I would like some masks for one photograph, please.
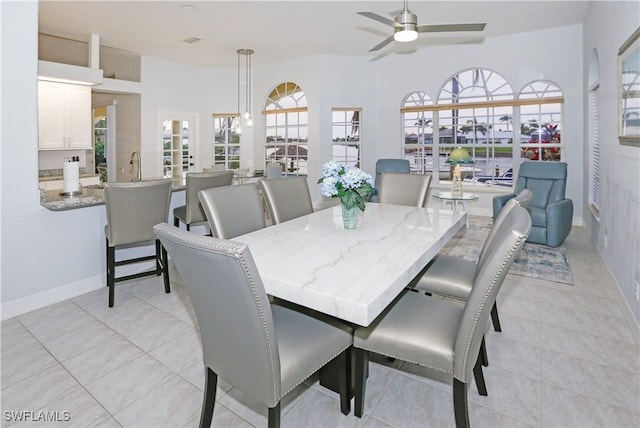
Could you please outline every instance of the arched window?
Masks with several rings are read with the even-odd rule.
[[[410,160],[411,170],[418,173],[424,173],[433,171],[432,163],[433,155],[433,111],[416,110],[415,108],[434,105],[431,98],[423,92],[412,92],[403,101],[403,153],[404,159]]]
[[[442,164],[454,147],[464,147],[475,161],[473,165],[462,165],[463,177],[467,179],[488,179],[508,172],[513,166],[513,151],[514,135],[512,126],[514,93],[511,87],[503,77],[491,70],[476,68],[456,73],[442,86],[437,102],[439,135],[438,144],[441,164],[441,170],[450,171],[450,167]]]
[[[528,101],[520,105],[520,122],[521,158],[530,160],[557,161],[561,159],[562,135],[562,111],[563,101],[562,92],[557,85],[549,81],[541,80],[526,84],[519,95],[519,101]]]
[[[285,82],[278,85],[271,91],[265,104],[265,121],[266,125],[265,154],[266,163],[280,163],[285,173],[292,175],[306,175],[308,160],[308,121],[307,102],[304,92],[295,82]]]

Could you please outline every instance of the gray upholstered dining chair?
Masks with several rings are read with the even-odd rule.
[[[380,179],[383,173],[402,173],[406,174],[410,173],[410,164],[409,160],[403,159],[378,159],[376,162],[374,184],[374,190],[370,199],[371,202],[378,202],[378,195]]]
[[[172,179],[131,182],[111,182],[103,184],[107,223],[105,227],[106,243],[106,270],[107,284],[109,293],[108,302],[109,307],[113,307],[115,296],[115,283],[148,275],[163,275],[165,292],[170,293],[169,274],[166,251],[156,238],[153,232],[153,226],[158,223],[167,221],[171,194]],[[136,258],[116,260],[116,250],[140,246],[147,246],[155,244],[155,254]],[[155,269],[134,274],[116,277],[116,267],[150,260],[155,261]]]
[[[266,178],[268,179],[281,178],[282,174],[282,165],[279,163],[267,163],[266,168]]]
[[[259,184],[262,190],[268,212],[274,224],[278,224],[288,220],[308,214],[313,213],[313,208],[306,177],[299,176],[276,179],[272,179],[260,180]]]
[[[342,369],[339,374],[341,412],[346,415],[350,413],[350,366],[348,357],[352,341],[351,329],[338,322],[324,321],[284,306],[270,303],[248,246],[242,243],[194,234],[165,224],[156,225],[154,230],[169,253],[184,281],[194,307],[202,338],[205,370],[205,385],[200,427],[210,427],[214,409],[217,379],[218,375],[249,398],[268,407],[268,427],[279,427],[281,399],[298,385],[325,365],[337,358]]]
[[[494,222],[493,226],[484,243],[476,262],[449,255],[441,254],[437,255],[419,280],[414,283],[414,289],[423,292],[465,302],[469,296],[480,261],[486,256],[486,250],[495,236],[495,232],[506,216],[517,204],[526,208],[532,197],[531,191],[524,189],[507,203]],[[501,329],[497,306],[494,302],[491,313],[494,330],[500,333]]]
[[[427,367],[453,379],[453,401],[456,426],[462,428],[469,426],[467,398],[467,387],[474,375],[480,394],[486,395],[486,388],[478,355],[492,306],[515,256],[519,252],[531,230],[531,218],[526,209],[516,205],[506,216],[495,232],[495,237],[486,250],[486,257],[482,259],[476,272],[472,289],[465,303],[451,301],[406,290],[369,326],[356,329],[354,333],[355,380],[355,415],[361,417],[363,411],[368,353],[373,352]]]
[[[195,172],[186,173],[185,205],[177,207],[173,210],[174,220],[174,226],[179,227],[180,222],[185,224],[188,231],[191,225],[206,222],[207,220],[205,213],[198,198],[198,191],[210,188],[232,185],[234,172],[230,170],[228,171],[195,173]]]
[[[431,175],[427,174],[386,173],[382,173],[380,179],[378,193],[378,202],[381,203],[423,207],[427,206],[430,195]]]
[[[223,239],[230,239],[266,227],[265,218],[261,198],[256,184],[250,183],[240,185],[226,186],[201,190],[198,194],[213,236]]]

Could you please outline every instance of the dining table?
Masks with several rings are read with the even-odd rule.
[[[234,240],[247,244],[262,279],[266,292],[273,296],[320,312],[359,326],[368,326],[428,264],[442,248],[466,223],[466,212],[435,207],[426,208],[368,202],[364,212],[359,213],[357,227],[352,230],[344,230],[341,206],[331,207],[234,238]]]

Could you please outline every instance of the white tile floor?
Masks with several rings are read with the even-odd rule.
[[[106,288],[2,322],[2,426],[147,427],[190,427],[198,425],[203,385],[203,369],[199,333],[186,289],[174,281],[171,294],[164,294],[160,277],[122,283],[117,290],[115,308],[107,308]],[[469,390],[471,426],[538,426],[543,427],[640,426],[640,351],[615,300],[612,279],[592,246],[584,228],[575,227],[566,242],[575,280],[575,286],[509,275],[499,297],[503,333],[490,332],[487,338],[490,366],[484,369],[489,397],[480,397],[473,384]],[[312,378],[289,394],[282,403],[283,427],[454,427],[450,385],[420,378],[420,368],[399,362],[371,365],[363,419],[341,415],[337,394],[326,391]],[[247,401],[243,394],[220,381],[213,425],[219,427],[266,426],[266,408]],[[68,422],[12,422],[10,411],[44,411]]]

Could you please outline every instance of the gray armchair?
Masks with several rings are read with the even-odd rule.
[[[410,162],[405,159],[377,159],[376,166],[374,182],[374,189],[370,199],[370,201],[374,202],[378,202],[378,198],[377,194],[379,189],[381,175],[384,173],[401,173],[408,174],[410,171]]]
[[[485,251],[486,257],[480,261],[469,296],[465,304],[407,291],[398,298],[369,326],[358,328],[354,333],[355,379],[355,415],[361,418],[363,411],[367,368],[369,351],[431,368],[424,373],[436,377],[446,376],[453,379],[453,403],[456,427],[460,428],[469,427],[467,395],[467,386],[474,377],[481,396],[487,394],[480,363],[479,354],[490,311],[510,267],[531,229],[531,218],[524,208],[515,206],[496,229],[494,239]]]
[[[155,226],[154,231],[167,250],[184,280],[196,313],[203,345],[205,385],[200,427],[210,427],[213,414],[218,375],[251,399],[268,407],[268,427],[277,427],[280,423],[280,402],[285,395],[323,366],[338,357],[340,361],[340,403],[342,414],[350,413],[350,366],[348,357],[352,341],[351,329],[341,323],[322,320],[283,306],[270,303],[249,249],[246,244],[194,234],[163,223]]]
[[[506,202],[524,189],[529,189],[534,195],[527,209],[531,215],[533,226],[527,242],[535,243],[555,247],[561,245],[571,231],[573,211],[573,201],[565,197],[567,174],[567,164],[563,162],[543,161],[525,161],[520,166],[513,194],[496,196],[493,200],[493,215],[495,219]]]

